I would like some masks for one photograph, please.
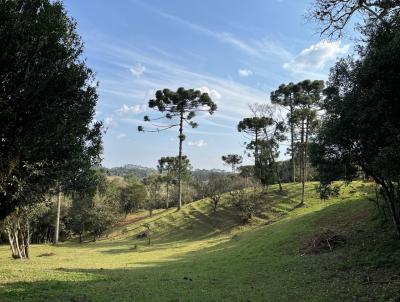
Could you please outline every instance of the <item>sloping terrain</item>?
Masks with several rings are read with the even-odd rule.
[[[343,188],[340,197],[327,201],[319,200],[312,183],[307,185],[307,199],[305,207],[295,208],[300,190],[298,185],[285,185],[283,194],[272,188],[264,203],[265,207],[251,225],[242,226],[234,210],[225,199],[217,213],[213,213],[208,200],[203,200],[187,205],[179,213],[172,209],[129,224],[123,224],[112,232],[107,239],[87,244],[65,243],[56,247],[48,245],[33,246],[31,261],[17,261],[10,259],[8,247],[0,246],[0,301],[192,301],[400,301],[400,241],[396,240],[388,225],[378,219],[372,202],[368,200],[371,190],[371,184],[358,182]],[[137,239],[137,235],[144,230],[144,224],[148,224],[152,232],[151,245],[147,246],[147,239]],[[39,257],[45,253],[54,253],[54,255]]]

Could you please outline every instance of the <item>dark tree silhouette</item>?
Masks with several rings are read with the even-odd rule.
[[[342,37],[344,29],[354,15],[358,15],[362,17],[361,20],[367,20],[367,25],[375,26],[375,25],[380,24],[387,27],[391,25],[392,21],[400,14],[400,0],[314,0],[313,4],[309,12],[308,17],[316,21],[322,25],[321,33],[326,34],[331,37]]]
[[[68,17],[61,2],[45,0],[29,1],[2,1],[0,7],[0,118],[1,122],[0,133],[0,218],[4,218],[18,207],[41,201],[51,189],[70,188],[79,184],[80,177],[94,165],[100,163],[99,154],[101,150],[101,123],[93,123],[97,94],[92,72],[82,59],[83,45],[76,31],[76,23]]]

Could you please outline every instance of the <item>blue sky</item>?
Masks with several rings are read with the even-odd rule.
[[[95,119],[104,121],[107,131],[104,137],[104,166],[109,167],[131,163],[154,167],[161,156],[176,155],[178,150],[177,129],[158,133],[138,133],[137,127],[148,112],[147,103],[156,90],[165,88],[174,89],[180,87],[200,89],[209,93],[218,106],[218,111],[212,116],[203,115],[196,118],[200,126],[186,131],[187,137],[184,146],[184,153],[189,157],[194,168],[227,168],[222,165],[221,155],[231,153],[243,154],[244,137],[235,130],[239,120],[249,115],[248,104],[269,102],[269,94],[282,83],[295,82],[305,79],[327,79],[329,70],[337,57],[345,56],[351,49],[350,41],[326,41],[318,35],[316,25],[306,22],[304,15],[312,0],[206,0],[198,1],[176,0],[121,0],[117,1],[95,0],[65,0],[65,6],[69,14],[77,20],[79,33],[85,44],[85,56],[89,67],[93,69],[99,82],[99,101]],[[282,156],[286,147],[282,147]]]

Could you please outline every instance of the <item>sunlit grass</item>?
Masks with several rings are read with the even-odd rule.
[[[79,244],[66,242],[57,247],[50,245],[36,245],[32,247],[32,256],[30,261],[11,260],[7,246],[0,247],[0,301],[72,301],[78,299],[82,301],[339,301],[388,301],[400,287],[395,285],[364,284],[365,273],[374,278],[383,274],[385,278],[396,271],[400,262],[395,260],[399,255],[399,244],[392,240],[389,232],[375,232],[376,224],[373,206],[367,199],[372,189],[371,184],[359,182],[343,188],[341,197],[322,202],[315,192],[313,183],[307,184],[306,205],[297,209],[300,185],[290,184],[284,186],[284,194],[280,194],[276,187],[272,187],[262,214],[249,225],[242,226],[234,210],[225,199],[217,212],[213,214],[209,200],[203,200],[187,205],[179,212],[174,209],[158,212],[152,217],[119,227],[109,234],[109,238],[93,243]],[[321,254],[304,254],[301,250],[309,237],[319,233],[322,228],[329,228],[345,233],[349,239],[346,246],[331,253]],[[138,240],[135,236],[143,230],[143,223],[148,223],[153,233],[149,247],[146,239]],[[54,253],[53,257],[37,257],[44,253]],[[392,265],[386,269],[385,259]],[[373,269],[380,260],[380,269]],[[385,253],[392,255],[390,260]],[[389,241],[392,247],[387,247]]]

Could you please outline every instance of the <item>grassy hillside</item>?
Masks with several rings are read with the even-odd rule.
[[[110,233],[108,239],[88,244],[65,243],[56,247],[48,245],[33,246],[31,261],[17,261],[10,259],[8,247],[0,246],[0,301],[218,301],[398,301],[400,297],[400,242],[393,239],[393,234],[382,225],[371,202],[367,200],[371,190],[371,185],[359,182],[343,189],[340,197],[326,202],[319,200],[314,191],[314,184],[307,184],[307,201],[305,206],[295,209],[300,189],[298,185],[285,185],[285,194],[279,194],[274,187],[265,204],[265,208],[251,225],[241,226],[234,211],[225,200],[217,213],[213,213],[208,200],[202,200],[186,206],[179,213],[172,209],[142,220],[130,218],[132,223],[123,224]],[[344,240],[332,252],[312,249],[312,242],[328,229]],[[136,235],[143,230],[143,223],[148,223],[153,233],[151,246],[147,246],[146,240],[136,239]],[[55,253],[51,256],[39,256],[45,253]]]

